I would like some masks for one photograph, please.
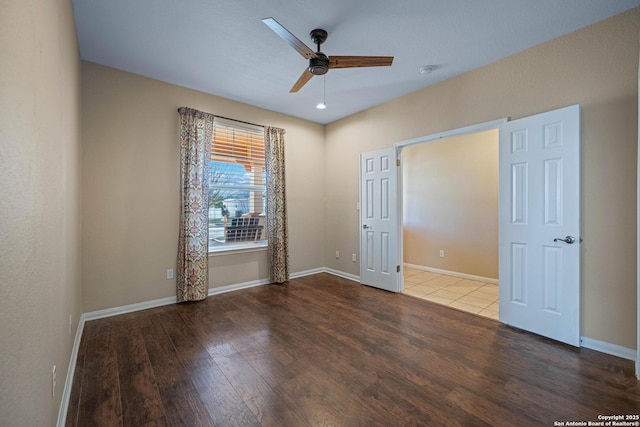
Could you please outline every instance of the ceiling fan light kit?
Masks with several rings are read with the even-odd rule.
[[[328,56],[320,51],[321,44],[325,42],[328,35],[327,31],[320,29],[315,29],[310,32],[311,39],[317,47],[317,52],[314,52],[284,27],[273,18],[269,17],[262,20],[267,26],[305,58],[309,60],[309,64],[292,88],[289,92],[297,92],[315,75],[325,75],[330,69],[339,68],[369,67],[378,66],[391,66],[394,58],[389,56]]]

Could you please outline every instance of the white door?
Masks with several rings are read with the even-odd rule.
[[[400,292],[398,279],[399,273],[398,246],[399,238],[397,229],[398,215],[398,197],[396,193],[397,172],[395,148],[386,149],[360,154],[360,229],[361,233],[360,246],[360,280],[362,284],[368,285],[395,292]]]
[[[579,105],[557,110],[513,121],[500,126],[499,134],[499,318],[503,323],[576,346],[580,344],[580,184],[579,173],[580,138]]]

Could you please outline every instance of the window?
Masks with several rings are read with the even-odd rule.
[[[216,118],[214,124],[211,151],[209,195],[209,252],[266,246],[266,177],[264,129]]]

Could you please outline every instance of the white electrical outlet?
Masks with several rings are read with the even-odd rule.
[[[445,257],[445,252],[442,248],[439,252],[439,257],[443,257],[441,258]]]
[[[173,279],[174,277],[174,270],[172,269],[167,269],[166,272],[166,278],[169,279]]]
[[[352,254],[352,262],[356,262],[357,261],[357,257],[356,254]]]
[[[56,365],[54,365],[52,369],[52,397],[55,397],[56,384],[57,380],[57,372]]]
[[[340,258],[340,253],[337,249],[335,253],[335,258],[338,259]]]

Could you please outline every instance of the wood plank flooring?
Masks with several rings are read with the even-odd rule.
[[[88,322],[82,338],[66,422],[67,426],[499,426],[553,426],[555,421],[598,421],[598,415],[638,414],[640,410],[640,383],[634,378],[634,363],[586,349],[577,349],[501,325],[497,322],[406,295],[387,293],[324,273],[293,280],[285,285],[269,285],[213,296],[202,302],[174,305]]]

